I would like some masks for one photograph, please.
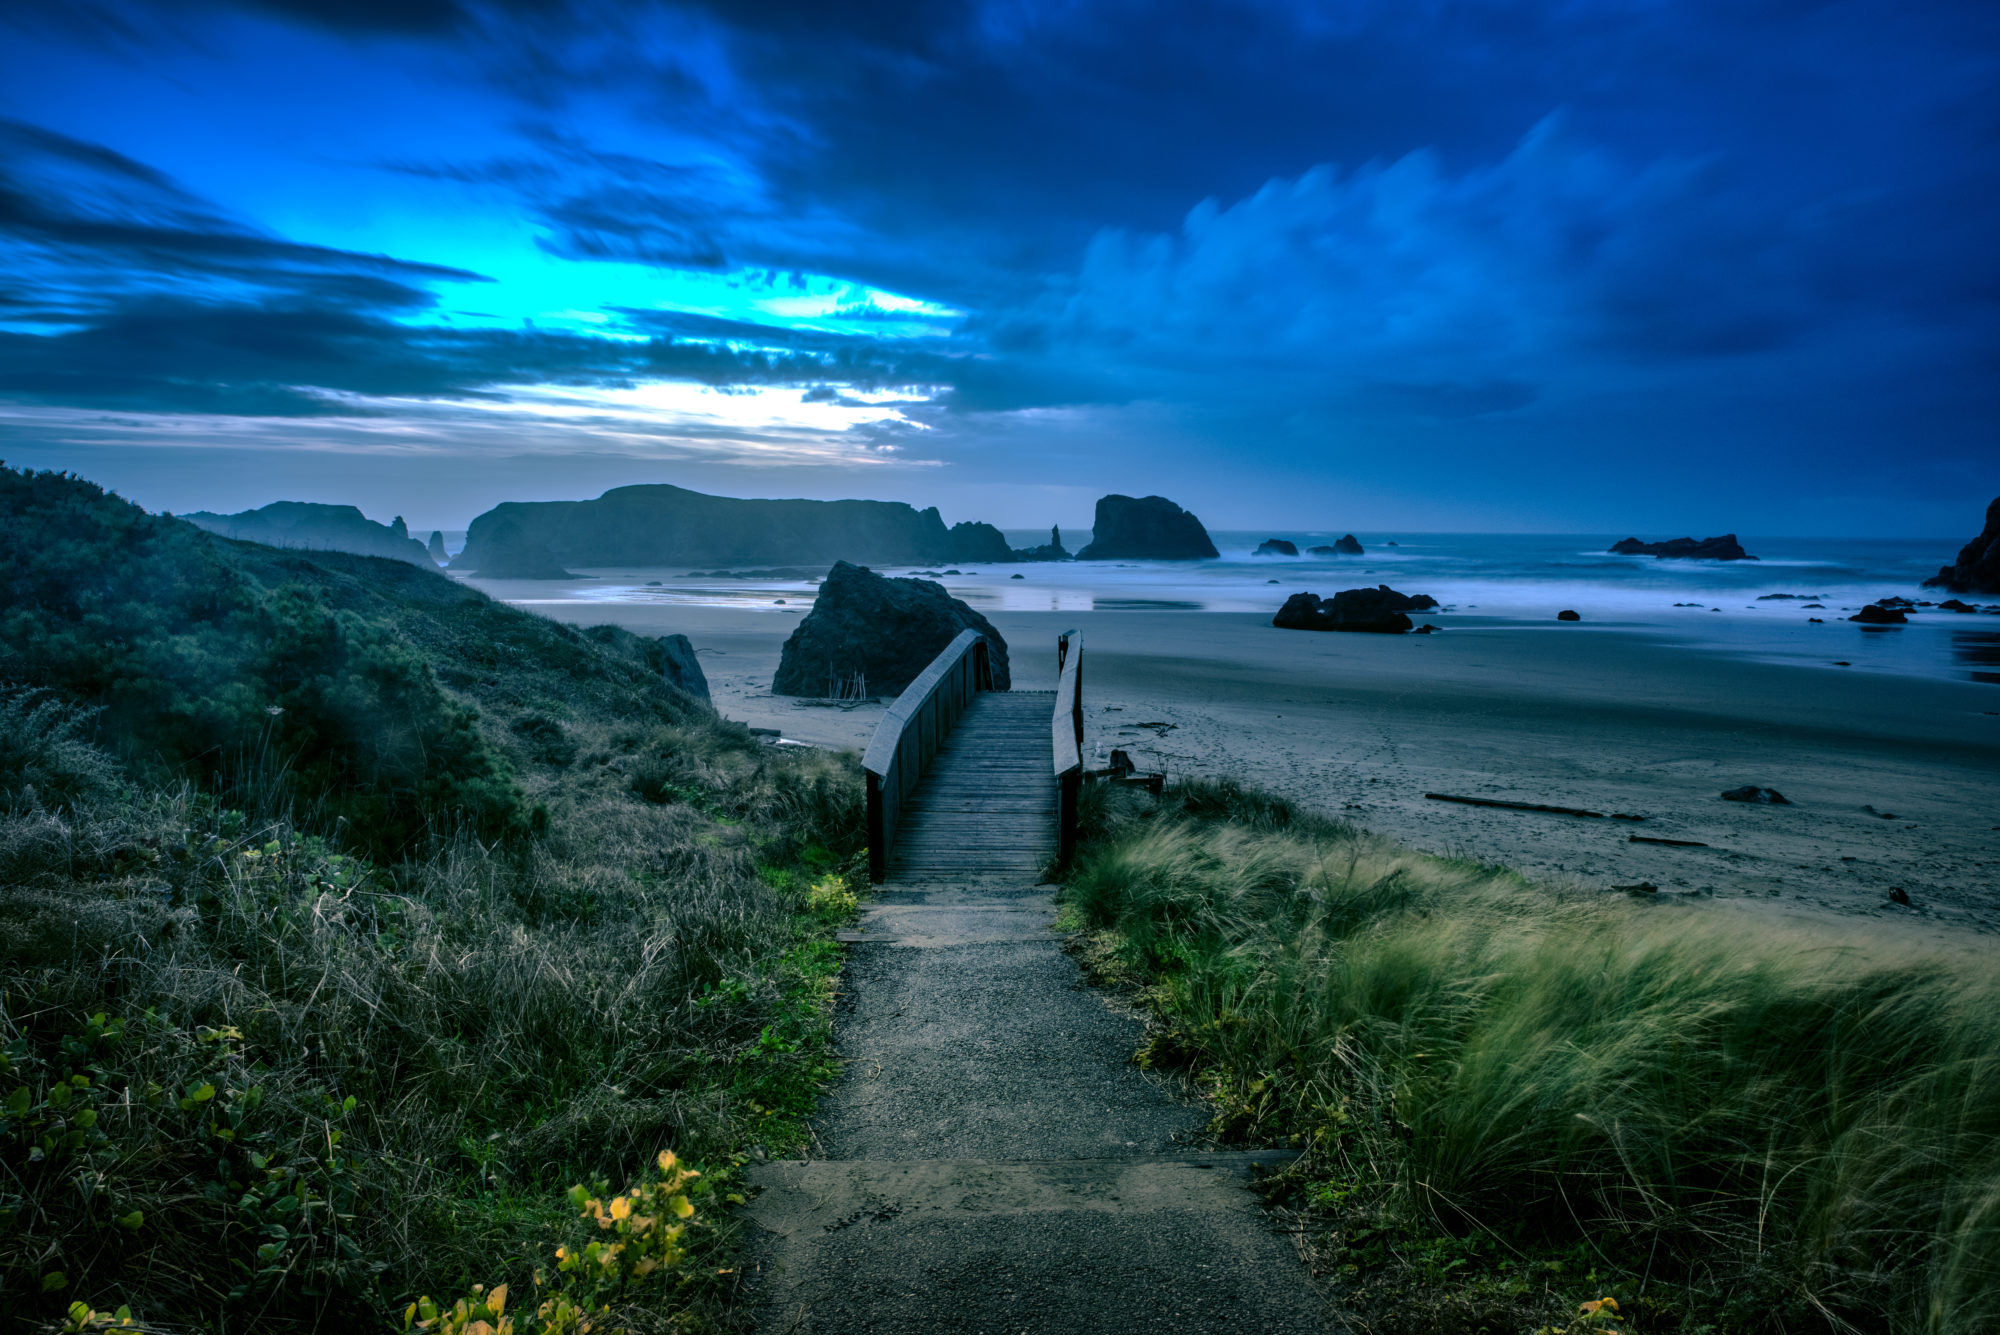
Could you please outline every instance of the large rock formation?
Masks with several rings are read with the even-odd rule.
[[[221,536],[277,547],[337,551],[394,559],[429,568],[436,566],[424,545],[411,538],[400,516],[389,526],[369,521],[357,507],[286,501],[230,515],[202,511],[178,516],[183,520]]]
[[[440,565],[448,565],[449,559],[442,532],[435,530],[431,533],[427,546],[427,553],[434,562]]]
[[[948,534],[950,550],[948,555],[939,559],[955,563],[1005,563],[1017,559],[1000,530],[991,524],[975,521],[965,521],[952,526]]]
[[[1959,593],[2000,594],[2000,498],[1996,498],[1987,508],[1983,531],[1963,547],[1953,565],[1941,568],[1937,576],[1925,582],[1926,587],[1940,587]]]
[[[575,579],[552,552],[547,542],[530,536],[520,525],[509,519],[488,528],[486,554],[472,569],[481,578],[499,579]],[[466,553],[462,552],[451,568],[460,571],[467,566]]]
[[[1612,554],[1649,555],[1657,558],[1735,560],[1758,560],[1743,549],[1734,533],[1698,540],[1686,537],[1655,543],[1644,543],[1634,537],[1619,541],[1608,550]]]
[[[1386,586],[1348,590],[1324,600],[1309,592],[1292,595],[1275,616],[1272,624],[1279,628],[1327,631],[1402,633],[1412,629],[1408,612],[1436,609],[1438,602],[1429,595],[1405,595]]]
[[[948,531],[935,507],[919,511],[905,503],[861,500],[751,500],[706,495],[668,484],[615,488],[592,502],[507,502],[474,519],[456,566],[490,574],[493,563],[508,561],[511,542],[544,549],[555,564],[574,566],[694,566],[787,565],[824,567],[837,560],[894,565],[1007,560],[1004,538],[988,524],[964,524]]]
[[[1198,518],[1164,497],[1151,496],[1140,499],[1115,494],[1102,497],[1096,504],[1092,542],[1077,554],[1078,560],[1133,559],[1170,560],[1215,559],[1219,554]]]
[[[772,690],[781,695],[824,696],[862,674],[869,694],[884,696],[900,694],[963,629],[976,629],[987,637],[995,688],[1008,690],[1010,679],[1006,642],[985,618],[936,583],[927,580],[886,578],[864,567],[838,561],[820,587],[815,605],[784,644]]]
[[[1265,540],[1253,551],[1253,556],[1274,556],[1295,557],[1299,556],[1299,550],[1295,543],[1288,540],[1274,538]]]

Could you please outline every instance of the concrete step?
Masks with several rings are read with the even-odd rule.
[[[1245,1182],[1256,1168],[1282,1165],[1289,1153],[1181,1153],[1118,1159],[1044,1161],[784,1162],[759,1166],[750,1176],[760,1192],[747,1213],[763,1235],[758,1264],[763,1329],[815,1335],[902,1332],[1074,1332],[1078,1335],[1123,1335],[1127,1332],[1319,1332],[1322,1311],[1289,1238],[1271,1232]]]

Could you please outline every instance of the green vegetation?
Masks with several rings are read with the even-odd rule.
[[[154,517],[73,478],[0,472],[0,709],[0,1309],[45,1328],[115,1328],[127,1308],[136,1329],[467,1329],[480,1320],[532,1331],[692,1329],[717,1321],[735,1286],[727,1199],[744,1162],[801,1146],[805,1116],[828,1075],[835,927],[851,916],[862,858],[859,779],[850,760],[769,748],[662,680],[657,646],[608,627],[582,633],[497,604],[434,573],[389,560],[255,548]]]
[[[1190,1071],[1215,1095],[1220,1137],[1298,1146],[1304,1155],[1273,1189],[1299,1211],[1319,1262],[1361,1328],[1374,1330],[1891,1331],[1958,1335],[2000,1327],[2000,973],[1989,956],[1911,949],[1836,931],[1531,885],[1503,870],[1423,855],[1226,785],[1191,783],[1161,797],[1092,790],[1091,838],[1064,893],[1084,956],[1103,974],[1136,985],[1154,1020],[1141,1060]]]

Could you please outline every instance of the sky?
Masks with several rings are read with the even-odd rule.
[[[597,0],[32,0],[0,7],[0,460],[82,473],[155,510],[234,510],[282,499],[358,504],[373,517],[455,529],[500,500],[572,499],[647,481],[743,496],[880,497],[1016,528],[1086,525],[1099,494],[1167,494],[1219,529],[1970,537],[2000,473],[2000,5],[1912,0],[1299,0],[944,0],[610,3]]]

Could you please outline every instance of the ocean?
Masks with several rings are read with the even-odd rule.
[[[1445,629],[1573,634],[1577,628],[1555,621],[1558,610],[1575,610],[1586,624],[1654,634],[1682,645],[1770,661],[2000,683],[2000,616],[1918,610],[1904,627],[1864,628],[1845,619],[1867,603],[1891,595],[1931,601],[1950,596],[1920,586],[1957,552],[1952,541],[1743,537],[1757,561],[1720,562],[1611,555],[1606,549],[1622,535],[1357,534],[1366,554],[1325,558],[1254,557],[1252,550],[1267,537],[1291,540],[1300,548],[1332,543],[1340,532],[1212,532],[1221,559],[1196,562],[1068,562],[989,567],[893,569],[882,573],[905,575],[928,569],[958,597],[987,612],[1188,612],[1272,613],[1294,591],[1329,596],[1343,589],[1381,584],[1438,598],[1441,611],[1421,617]],[[573,585],[555,584],[512,599],[525,604],[619,602],[683,603],[795,614],[810,605],[813,588],[807,581],[685,579],[686,571],[601,570]],[[1008,532],[1009,543],[1021,548],[1048,540],[1046,530]],[[1064,531],[1064,542],[1073,552],[1088,542],[1088,531]]]

